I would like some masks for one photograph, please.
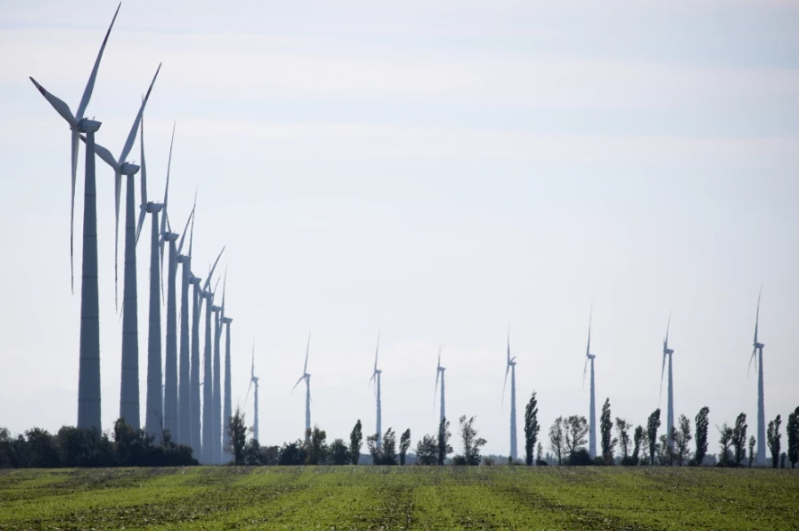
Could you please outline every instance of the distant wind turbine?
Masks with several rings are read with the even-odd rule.
[[[211,311],[213,312],[214,332],[213,359],[213,376],[212,407],[213,415],[212,419],[213,441],[212,452],[214,464],[222,464],[222,428],[221,421],[222,415],[221,392],[221,349],[220,345],[222,332],[220,318],[221,306],[211,305]],[[214,291],[216,293],[216,287]]]
[[[668,356],[668,365],[667,416],[667,441],[670,448],[674,446],[673,433],[674,420],[673,397],[673,383],[672,356],[675,350],[668,348],[668,340],[670,324],[670,314],[667,324],[667,328],[663,346],[663,353],[661,379],[661,394],[666,361]]]
[[[176,282],[178,264],[177,260],[178,254],[176,242],[180,235],[173,232],[168,221],[168,213],[165,208],[163,219],[167,221],[167,230],[163,233],[162,240],[168,244],[167,295],[166,344],[165,384],[164,407],[164,424],[176,442],[180,443],[179,422],[178,365],[177,318],[177,301]]]
[[[122,3],[120,3],[104,38],[75,116],[64,101],[50,93],[31,76],[31,81],[50,104],[68,123],[72,132],[71,153],[71,201],[70,246],[71,284],[74,293],[74,205],[80,132],[86,134],[86,158],[84,192],[83,256],[82,263],[80,345],[79,352],[78,418],[76,427],[86,429],[95,428],[98,433],[102,431],[101,418],[100,338],[99,323],[99,295],[98,280],[96,180],[95,168],[94,135],[100,128],[101,122],[85,118],[84,114],[90,101],[104,49]]]
[[[177,250],[177,262],[182,265],[181,274],[180,348],[179,353],[179,387],[178,392],[179,426],[178,443],[192,446],[192,412],[190,364],[190,351],[191,347],[189,332],[189,295],[191,283],[191,245],[193,238],[193,222],[196,205],[196,194],[195,202],[184,229]],[[191,231],[188,255],[182,254],[186,233],[189,227],[191,221]]]
[[[292,390],[293,391],[301,381],[305,380],[306,386],[306,401],[305,424],[305,441],[309,440],[311,426],[310,403],[311,399],[310,390],[310,380],[311,374],[307,372],[308,363],[310,340],[311,335],[309,334],[306,351],[306,355],[303,374],[298,380]]]
[[[592,310],[589,317],[588,338],[586,353],[586,359],[584,367],[583,386],[589,361],[591,366],[590,385],[590,400],[589,423],[589,454],[592,459],[596,456],[596,423],[595,390],[594,363],[595,355],[590,353],[591,326]]]
[[[161,328],[161,257],[159,249],[161,240],[164,231],[164,223],[159,229],[159,214],[164,207],[166,203],[147,202],[146,190],[146,163],[142,156],[142,189],[141,198],[142,202],[137,232],[137,238],[140,233],[147,213],[152,214],[150,272],[150,289],[148,345],[147,396],[145,420],[145,426],[147,433],[159,440],[164,429],[163,388]],[[171,162],[172,144],[170,144],[170,150],[165,191],[165,202],[168,196],[169,177]],[[172,140],[174,140],[174,130]]]
[[[202,448],[201,407],[200,361],[200,328],[201,306],[203,298],[201,283],[201,278],[195,276],[190,272],[190,282],[193,286],[192,295],[193,299],[192,304],[191,358],[190,375],[190,398],[191,408],[190,412],[191,424],[191,445],[198,460],[202,458],[203,452]],[[189,257],[192,254],[190,245]]]
[[[141,167],[126,161],[132,149],[142,119],[145,107],[160,69],[160,65],[145,95],[120,155],[116,160],[109,150],[98,144],[94,143],[94,152],[115,171],[116,216],[115,239],[115,282],[116,280],[116,254],[119,213],[120,188],[122,175],[126,176],[125,249],[122,330],[122,364],[120,403],[120,417],[125,419],[127,424],[137,430],[140,426],[139,396],[138,337],[136,258],[135,210],[134,176]],[[82,141],[86,142],[86,138],[81,136]],[[143,173],[142,182],[146,179]]]
[[[213,450],[213,440],[214,434],[212,394],[213,390],[212,359],[212,332],[211,323],[214,292],[210,290],[213,273],[224,250],[223,248],[210,270],[202,291],[200,302],[200,312],[204,300],[206,305],[205,322],[205,340],[204,344],[203,377],[202,424],[202,464],[213,464],[214,457]]]
[[[259,404],[258,394],[259,388],[259,378],[255,376],[254,369],[254,357],[255,341],[253,340],[252,356],[251,375],[250,383],[245,399],[245,407],[248,398],[250,390],[253,386],[255,387],[254,394],[254,410],[253,433],[253,439],[260,441],[259,436],[259,412],[258,408]]]
[[[517,437],[516,414],[516,392],[515,375],[516,357],[511,358],[509,338],[509,332],[508,330],[506,367],[505,382],[503,386],[503,399],[509,371],[511,374],[511,389],[510,434],[510,456],[514,462],[517,458]]]
[[[749,364],[750,370],[752,362],[754,359],[758,373],[758,393],[757,446],[756,463],[763,466],[766,462],[765,430],[764,395],[763,349],[765,345],[758,341],[759,313],[760,300],[762,293],[762,285],[758,296],[758,300],[756,316],[756,321],[753,344],[753,349]]]
[[[379,451],[382,445],[382,422],[381,399],[381,376],[382,370],[378,369],[378,357],[380,336],[380,332],[378,335],[374,367],[370,382],[374,381],[376,385],[376,430],[377,437],[376,446]]]
[[[438,359],[436,371],[437,371],[436,378],[436,383],[434,393],[434,406],[435,404],[435,400],[438,387],[439,375],[441,380],[440,409],[440,423],[445,417],[445,379],[444,377],[446,368],[441,366],[441,352],[444,347],[440,347],[438,355]]]
[[[233,320],[225,312],[225,303],[226,279],[227,269],[224,276],[221,312],[221,321],[222,325],[225,329],[225,375],[224,390],[223,419],[221,428],[223,440],[223,449],[224,451],[227,427],[232,414],[231,363],[231,356],[230,351],[231,341],[230,326]],[[224,463],[233,460],[233,455],[229,452],[225,451],[224,458]]]

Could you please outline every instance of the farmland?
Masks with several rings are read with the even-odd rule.
[[[0,470],[0,529],[132,529],[148,527],[162,529],[232,529],[237,528],[374,530],[384,529],[795,529],[799,518],[799,472],[788,470],[630,468],[420,467],[204,467],[160,469]]]

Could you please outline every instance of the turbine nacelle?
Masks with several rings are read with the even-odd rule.
[[[669,355],[671,355],[675,352],[673,351],[675,350],[666,348],[665,350],[664,348],[664,354]]]
[[[186,255],[178,255],[177,259],[178,263],[183,264],[190,264],[191,258],[190,256]],[[190,281],[191,283],[191,278]]]
[[[593,354],[587,354],[586,357],[590,360],[594,360],[596,356]]]
[[[122,175],[134,175],[138,173],[140,169],[140,166],[132,163],[124,162],[119,168],[119,173]]]
[[[233,319],[229,317],[223,317],[220,321],[224,324],[228,324],[232,323]]]
[[[148,213],[157,213],[161,211],[163,209],[164,205],[161,203],[151,202],[149,202],[145,205],[141,207]]]
[[[75,126],[70,128],[81,133],[96,133],[102,125],[102,122],[91,119],[85,118],[80,119]]]
[[[171,232],[167,232],[163,234],[163,239],[168,242],[172,242],[177,241],[178,237],[180,236],[176,233]]]
[[[201,282],[201,278],[193,275],[191,275],[189,279],[189,283],[196,286],[199,286]]]

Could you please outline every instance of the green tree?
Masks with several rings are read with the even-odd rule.
[[[634,429],[633,440],[634,447],[631,461],[632,466],[637,466],[639,462],[639,458],[641,447],[644,437],[644,431],[643,426],[639,425]]]
[[[788,458],[791,463],[791,468],[795,468],[796,461],[799,461],[799,407],[797,407],[794,412],[789,414],[787,426]]]
[[[708,449],[709,408],[706,406],[699,411],[695,418],[695,438],[696,448],[694,456],[693,464],[697,466],[701,466]]]
[[[675,456],[680,467],[681,466],[689,461],[690,457],[690,451],[689,444],[692,439],[690,420],[684,415],[680,415],[678,422],[679,429],[675,429],[674,437],[673,439]]]
[[[388,428],[388,429],[383,436],[381,447],[381,464],[393,466],[397,464],[396,434],[392,428]]]
[[[450,422],[445,417],[441,419],[438,431],[438,465],[443,466],[446,458],[453,450],[449,443],[449,441],[451,434],[449,430]]]
[[[463,464],[473,466],[479,465],[481,460],[480,452],[480,448],[486,444],[486,440],[482,438],[477,438],[477,430],[473,427],[475,417],[468,418],[464,415],[459,418],[461,440],[463,445],[463,453],[462,458]]]
[[[613,421],[612,422],[609,398],[607,398],[603,406],[600,421],[601,442],[602,454],[605,465],[613,465],[613,456],[615,447],[618,443],[618,439],[612,437]]]
[[[526,463],[530,467],[533,463],[533,452],[538,436],[540,430],[540,426],[537,419],[538,410],[537,403],[536,392],[534,391],[525,409],[525,421],[524,425],[525,441]]]
[[[748,465],[750,469],[752,467],[755,455],[754,450],[755,450],[756,440],[754,436],[750,436],[749,440],[748,453]]]
[[[411,443],[411,432],[409,427],[402,434],[400,440],[399,451],[400,465],[403,466],[405,465],[406,455]]]
[[[351,459],[351,455],[349,449],[343,440],[344,439],[337,438],[330,444],[329,451],[330,459],[334,465],[345,465],[349,463]]]
[[[730,449],[732,445],[734,430],[725,423],[724,423],[721,428],[716,427],[719,430],[720,436],[719,440],[720,450],[718,462],[719,466],[728,466],[733,463],[732,454]]]
[[[660,417],[661,410],[658,408],[648,417],[647,426],[647,437],[649,444],[650,465],[654,465],[657,441],[657,432],[661,424]]]
[[[360,450],[361,452],[363,438],[361,421],[358,419],[350,435],[350,448],[352,464],[357,465],[360,459]]]
[[[416,448],[417,464],[429,466],[438,464],[438,445],[437,438],[431,435],[425,435],[418,443]]]
[[[736,420],[735,424],[733,428],[732,443],[734,450],[734,459],[736,466],[741,466],[746,455],[746,434],[747,430],[746,417],[745,413],[740,413]]]
[[[629,430],[633,426],[624,419],[617,417],[615,420],[616,429],[618,437],[617,438],[622,455],[622,464],[627,465],[632,463],[628,463],[629,457],[629,449],[630,445]]]
[[[573,415],[563,420],[565,445],[569,455],[570,460],[573,460],[577,453],[587,442],[586,438],[589,428],[585,416]]]
[[[240,411],[238,405],[235,412],[228,420],[227,437],[224,449],[229,453],[233,455],[235,465],[244,465],[244,449],[246,445],[246,438],[247,430],[244,413]]]
[[[308,442],[306,446],[307,453],[306,464],[311,465],[315,465],[324,464],[327,456],[326,431],[320,429],[316,424],[306,438]]]
[[[559,467],[562,464],[562,458],[565,453],[565,441],[563,427],[564,420],[562,416],[555,419],[549,430],[550,447],[554,454],[557,458]]]
[[[780,432],[781,418],[779,414],[775,419],[768,424],[767,437],[768,446],[772,456],[772,462],[773,468],[777,468],[781,444],[781,434]]]

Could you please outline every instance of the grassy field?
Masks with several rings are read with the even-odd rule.
[[[0,529],[238,529],[242,528],[363,530],[403,529],[799,529],[799,471],[728,469],[606,468],[442,467],[361,467],[303,467],[267,468],[199,467],[178,469],[0,470]]]

